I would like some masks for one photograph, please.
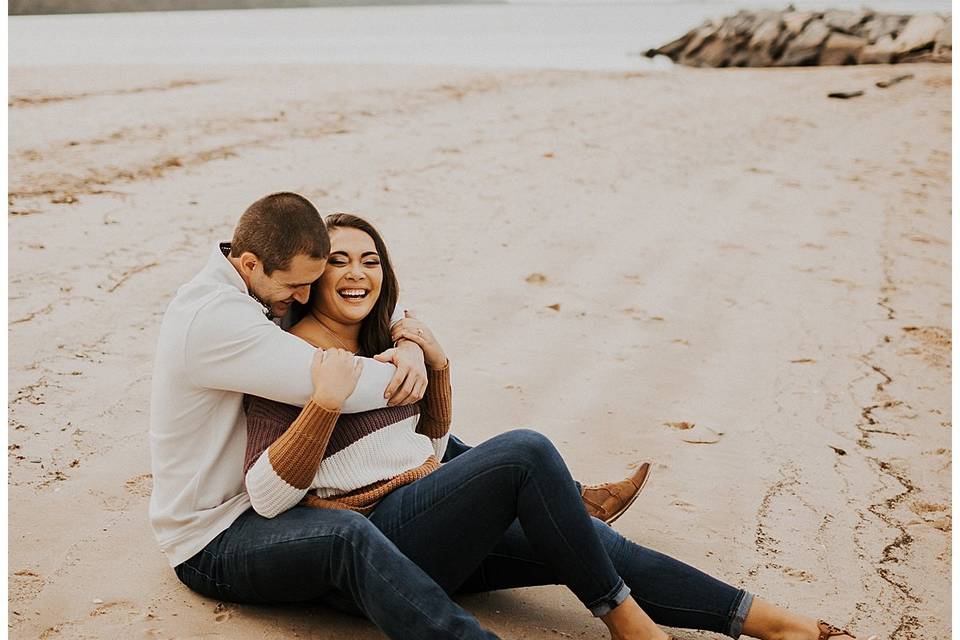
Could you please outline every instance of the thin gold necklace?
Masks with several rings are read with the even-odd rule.
[[[339,343],[342,348],[352,353],[356,353],[356,350],[349,347],[342,341],[338,335],[331,330],[327,328],[317,316],[313,309],[310,310],[311,315],[323,330],[335,340]]]

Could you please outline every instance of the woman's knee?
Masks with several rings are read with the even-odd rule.
[[[565,467],[563,460],[552,441],[546,436],[541,433],[531,429],[522,428],[509,431],[502,435],[512,456],[518,461],[532,469],[539,470]]]

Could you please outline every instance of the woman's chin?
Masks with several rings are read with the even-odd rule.
[[[361,307],[351,305],[349,306],[341,306],[341,312],[344,318],[349,322],[358,323],[364,320],[372,310],[372,306],[368,305]]]

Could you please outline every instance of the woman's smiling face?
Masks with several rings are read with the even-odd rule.
[[[329,230],[331,245],[331,250],[326,266],[318,283],[317,310],[333,320],[346,324],[359,323],[369,314],[380,295],[383,276],[380,256],[373,240],[366,232],[350,227],[334,227]]]

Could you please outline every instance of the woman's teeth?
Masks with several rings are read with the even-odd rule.
[[[345,289],[338,292],[340,296],[348,299],[357,300],[365,298],[367,294],[367,290],[357,289]]]

